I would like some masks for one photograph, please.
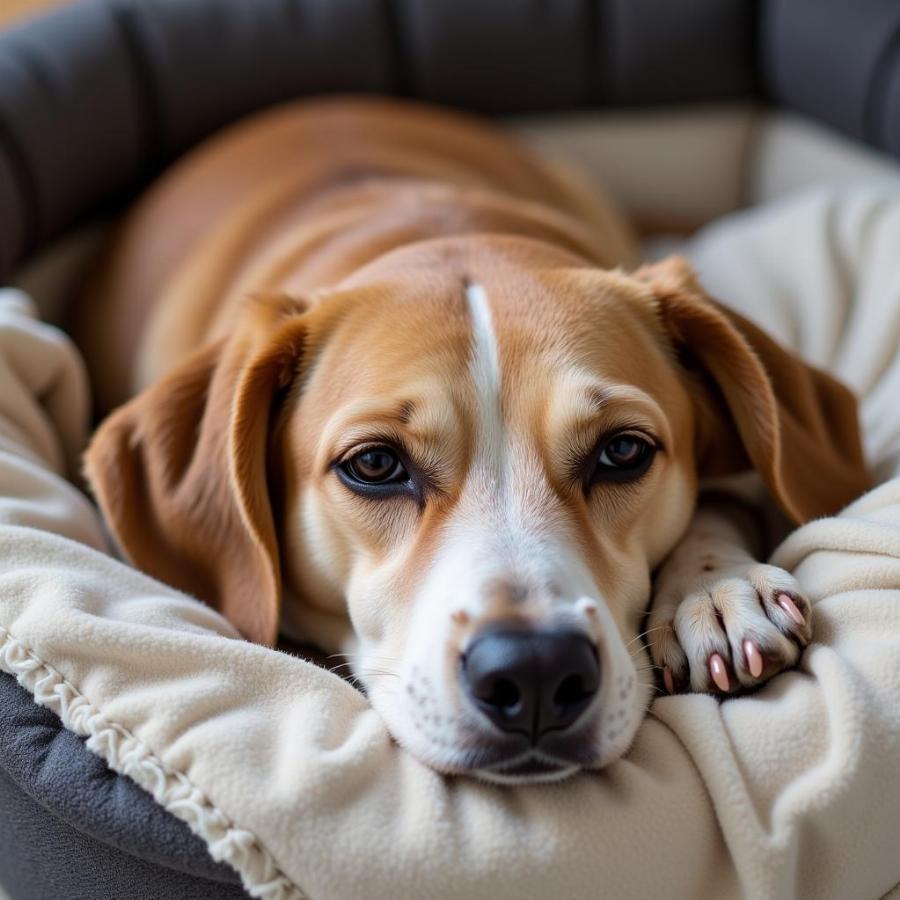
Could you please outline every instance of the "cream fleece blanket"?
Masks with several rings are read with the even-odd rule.
[[[317,900],[428,898],[790,898],[878,898],[900,881],[900,362],[900,183],[820,192],[715,225],[690,247],[708,287],[815,361],[836,371],[862,393],[868,451],[883,483],[835,519],[817,521],[795,532],[776,553],[777,563],[792,569],[815,604],[815,640],[797,671],[779,677],[757,695],[720,703],[707,695],[657,699],[629,755],[602,774],[581,775],[560,785],[508,789],[434,775],[395,746],[365,699],[341,679],[294,657],[245,643],[217,613],[113,560],[93,509],[67,482],[83,439],[86,399],[81,362],[59,333],[37,322],[23,295],[7,291],[0,303],[0,663],[117,770],[128,774],[207,841],[212,855],[235,866],[252,895],[271,898],[308,896]]]

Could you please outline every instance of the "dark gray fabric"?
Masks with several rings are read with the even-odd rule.
[[[99,757],[87,750],[82,740],[64,729],[56,715],[34,703],[33,698],[8,675],[0,672],[0,881],[16,900],[58,898],[229,898],[246,897],[235,871],[210,859],[204,843],[190,832],[186,824],[168,814],[129,779],[112,772]]]
[[[126,39],[144,92],[143,105],[151,126],[147,131],[149,155],[166,160],[226,123],[271,103],[311,93],[346,91],[391,92],[392,50],[389,29],[380,4],[365,0],[194,0],[119,0],[105,4]]]
[[[17,200],[9,207],[0,207],[0,278],[16,260],[72,222],[73,218],[137,177],[145,163],[141,150],[141,136],[146,117],[134,77],[132,58],[108,10],[95,3],[82,3],[0,35],[0,200],[12,194]]]
[[[138,186],[165,163],[219,127],[268,104],[303,95],[341,91],[404,94],[484,112],[507,113],[614,103],[656,103],[744,96],[753,88],[753,0],[552,0],[152,0],[84,0],[0,34],[0,280],[51,237],[102,203]]]
[[[415,96],[485,112],[504,113],[607,104],[695,101],[748,95],[753,87],[753,3],[711,0],[683,0],[675,5],[667,0],[556,0],[552,3],[528,3],[521,0],[444,0],[430,3],[397,3],[400,46],[405,49],[406,87]]]
[[[900,3],[894,0],[766,0],[761,4],[760,35],[761,66],[767,92],[778,101],[823,120],[852,135],[900,154]]]
[[[595,60],[606,82],[599,98],[618,105],[679,103],[703,100],[720,100],[751,95],[756,89],[755,51],[756,4],[721,0],[655,0],[609,0],[601,6],[596,27],[600,41]]]
[[[878,93],[880,100],[880,118],[878,127],[880,136],[877,141],[896,156],[900,156],[900,52],[896,52],[900,44],[900,29],[896,33],[897,40],[893,41],[891,47],[891,56],[893,64],[881,83],[881,87]]]
[[[760,81],[770,97],[900,154],[900,4],[893,0],[680,0],[426,0],[83,0],[0,35],[0,278],[51,237],[96,207],[137,187],[164,164],[217,128],[265,105],[301,95],[340,91],[370,91],[404,94],[484,112],[507,113],[613,104],[658,104],[749,96]]]

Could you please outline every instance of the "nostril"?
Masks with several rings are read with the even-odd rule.
[[[478,635],[460,659],[461,666],[460,673],[465,689],[481,713],[503,731],[529,734],[535,717],[535,704],[537,700],[537,682],[534,651],[529,638],[530,633],[522,630],[512,631],[488,629]]]
[[[592,697],[596,689],[586,686],[581,675],[573,674],[565,678],[555,691],[553,698],[555,705],[560,708],[565,709],[581,704]]]
[[[511,679],[502,677],[494,680],[488,686],[488,691],[476,692],[477,699],[511,715],[516,713],[521,703],[522,698],[520,689]]]

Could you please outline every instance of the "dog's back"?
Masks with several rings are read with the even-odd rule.
[[[191,153],[153,186],[126,217],[86,292],[77,337],[87,357],[101,408],[111,408],[157,377],[187,353],[227,330],[234,305],[247,295],[260,290],[310,293],[336,282],[373,257],[403,243],[453,233],[498,231],[530,235],[562,243],[605,267],[634,261],[634,243],[627,227],[602,194],[571,181],[571,176],[531,156],[522,146],[501,131],[458,114],[404,102],[373,99],[342,99],[298,102],[260,114],[229,129]]]

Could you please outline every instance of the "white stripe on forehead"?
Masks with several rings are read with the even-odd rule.
[[[486,291],[480,284],[470,284],[465,288],[472,324],[472,354],[471,369],[479,410],[478,423],[480,431],[480,444],[487,457],[496,460],[503,445],[503,433],[500,401],[501,375],[498,348]]]

